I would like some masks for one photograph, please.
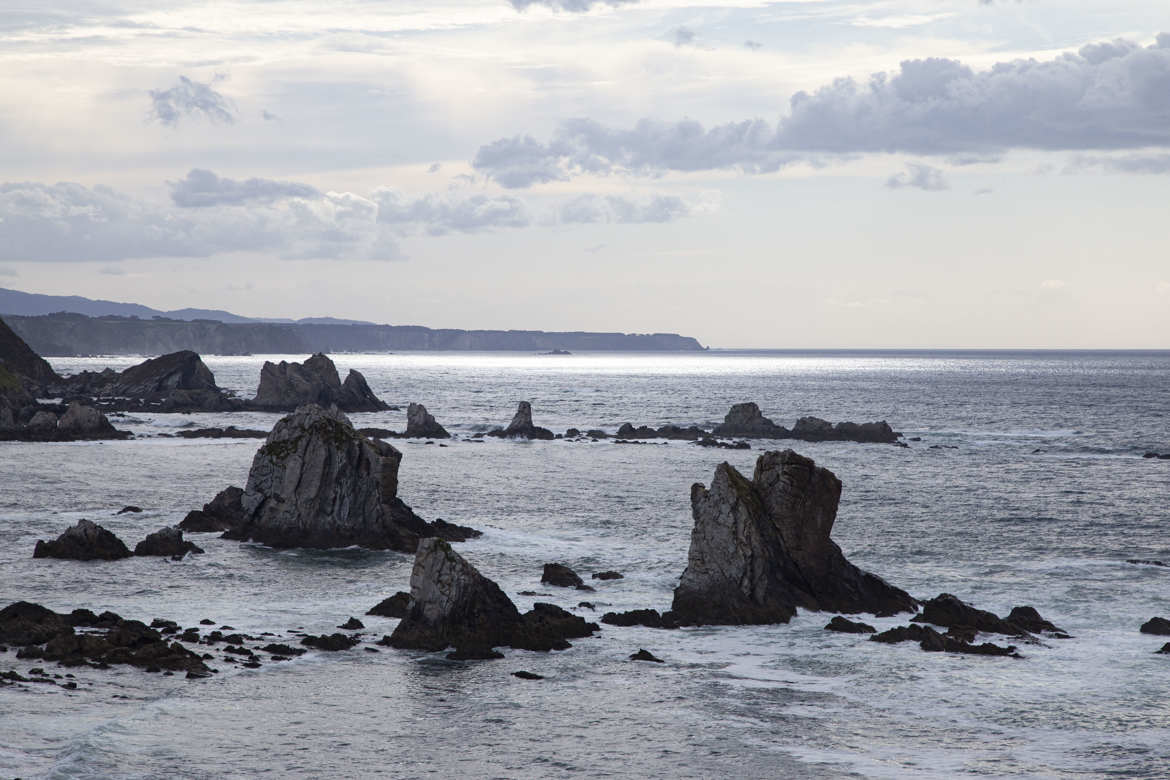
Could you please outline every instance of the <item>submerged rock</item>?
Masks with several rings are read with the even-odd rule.
[[[517,412],[507,428],[490,431],[485,435],[501,438],[515,438],[549,440],[555,439],[555,435],[550,430],[533,425],[531,404],[527,401],[521,401],[518,406]]]
[[[115,560],[130,557],[131,553],[125,544],[115,535],[101,526],[86,519],[80,519],[76,525],[66,530],[56,540],[48,541],[40,540],[36,543],[33,558],[53,558],[79,560]]]
[[[240,487],[230,486],[216,495],[210,503],[204,505],[203,509],[189,512],[179,526],[181,530],[192,532],[221,532],[226,531],[244,522],[246,516],[242,504],[243,491]]]
[[[192,542],[184,540],[182,531],[176,527],[166,527],[149,535],[135,546],[134,555],[139,556],[157,556],[182,557],[188,553],[201,554],[205,551]]]
[[[635,661],[644,661],[658,663],[665,663],[662,659],[658,658],[648,651],[644,649],[640,649],[635,653],[630,655],[628,660]]]
[[[1019,657],[1014,646],[1001,646],[991,643],[975,644],[971,641],[948,634],[944,635],[934,629],[920,625],[912,625],[898,627],[870,636],[871,641],[890,644],[911,641],[918,642],[922,650],[929,652],[948,652],[975,655]]]
[[[410,403],[407,410],[407,426],[403,436],[407,438],[424,438],[443,439],[450,438],[450,434],[435,419],[422,404]]]
[[[266,410],[291,411],[304,404],[333,405],[346,412],[384,411],[391,408],[371,392],[363,375],[351,369],[343,385],[332,360],[322,353],[316,353],[303,363],[264,363],[256,396],[250,403],[252,407]]]
[[[453,550],[446,541],[431,538],[420,541],[411,577],[410,610],[389,639],[391,646],[435,651],[453,646],[460,657],[494,657],[493,648],[501,646],[537,650],[564,649],[570,646],[567,639],[591,634],[598,627],[551,604],[538,604],[523,616],[496,583],[485,577]]]
[[[352,545],[409,552],[416,550],[419,538],[441,534],[447,539],[465,539],[479,532],[447,523],[437,527],[421,519],[398,496],[398,469],[403,454],[387,443],[361,436],[342,412],[310,404],[281,419],[255,455],[241,502],[244,520],[226,531],[225,538],[256,541],[276,547],[338,548]]]
[[[915,610],[917,602],[904,591],[849,563],[830,537],[840,497],[841,483],[833,473],[791,450],[765,452],[757,460],[753,479],[748,480],[726,462],[717,467],[710,489],[695,483],[691,495],[694,525],[687,567],[674,594],[672,611],[679,622],[695,624],[743,624],[788,622],[798,608],[847,613],[867,612],[884,614]]]

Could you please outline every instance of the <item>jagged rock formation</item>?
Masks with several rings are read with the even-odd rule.
[[[800,418],[792,430],[786,428],[763,416],[757,404],[752,402],[734,404],[727,414],[723,423],[715,427],[712,433],[717,436],[754,438],[795,439],[806,441],[852,441],[866,443],[894,443],[901,437],[884,421],[858,424],[850,422],[832,423],[812,416]]]
[[[66,530],[55,540],[50,541],[38,540],[34,550],[33,558],[56,558],[86,561],[91,560],[115,560],[132,556],[131,552],[119,538],[103,527],[86,519],[82,519],[74,526]]]
[[[780,439],[787,438],[791,435],[790,431],[782,426],[774,424],[772,420],[763,416],[759,406],[753,402],[734,404],[727,414],[723,423],[715,427],[712,433],[717,436],[760,438],[773,438]]]
[[[271,411],[291,411],[304,404],[335,405],[344,412],[384,411],[392,408],[374,396],[361,372],[351,370],[342,384],[333,361],[321,352],[309,357],[303,364],[282,361],[278,364],[267,362],[262,367],[257,395],[250,403],[250,407]]]
[[[403,438],[422,438],[443,439],[450,438],[450,434],[435,419],[422,404],[410,403],[407,410],[407,426]]]
[[[868,612],[882,614],[916,610],[916,602],[910,595],[849,563],[830,536],[840,497],[841,482],[829,471],[791,450],[766,452],[759,457],[751,481],[725,462],[717,467],[710,489],[695,483],[690,497],[695,521],[687,567],[674,594],[673,619],[694,624],[786,623],[801,608],[849,613]]]
[[[246,518],[242,503],[243,491],[240,487],[230,486],[216,495],[212,501],[204,505],[203,509],[190,511],[179,525],[180,530],[192,532],[223,532],[243,523]]]
[[[490,431],[487,435],[499,438],[515,438],[549,440],[555,439],[555,435],[550,430],[533,425],[531,404],[527,401],[520,401],[517,411],[507,428]]]
[[[15,414],[9,426],[0,424],[0,441],[13,440],[17,441],[62,442],[89,440],[117,440],[130,438],[132,433],[116,430],[106,417],[95,408],[75,401],[59,416],[49,408],[25,407],[20,415],[32,414],[23,425]],[[9,417],[3,414],[3,405],[0,403],[0,423],[8,423]]]
[[[103,409],[130,411],[151,410],[169,412],[208,411],[232,411],[242,408],[242,403],[217,386],[213,375],[196,352],[183,350],[146,360],[119,373],[109,369],[99,372],[85,372],[65,378],[51,386],[51,392],[64,396],[89,398]]]
[[[383,600],[366,612],[367,615],[372,615],[393,618],[404,618],[408,614],[410,603],[410,594],[401,591]]]
[[[896,627],[870,636],[870,641],[888,644],[893,644],[910,641],[918,642],[922,650],[929,652],[947,652],[974,655],[1019,657],[1014,646],[1001,646],[990,643],[974,644],[973,633],[961,635],[952,630],[944,634],[925,626],[912,624],[907,626]]]
[[[335,408],[326,409],[310,403],[280,420],[254,458],[242,499],[243,520],[226,531],[226,538],[257,541],[276,547],[333,548],[353,545],[413,552],[422,537],[439,535],[461,541],[479,532],[447,523],[427,523],[397,497],[401,452],[385,442],[369,439],[356,432],[347,417]]]
[[[0,369],[4,369],[9,374],[24,378],[36,387],[56,381],[59,377],[49,364],[39,355],[0,318]]]
[[[627,422],[620,426],[615,435],[619,438],[628,439],[644,439],[661,438],[665,439],[697,441],[707,435],[703,429],[693,425],[686,428],[671,424],[664,425],[657,429],[645,425],[636,427]]]
[[[395,647],[437,651],[453,646],[458,657],[493,657],[493,648],[503,646],[544,651],[570,647],[567,639],[588,636],[599,628],[553,605],[538,604],[523,616],[496,583],[485,577],[440,539],[425,539],[420,542],[412,572],[409,612],[390,637],[389,644]]]
[[[824,628],[830,631],[845,633],[875,633],[876,629],[872,625],[857,621],[851,621],[841,616],[834,616]]]
[[[182,532],[178,527],[165,527],[149,535],[135,546],[134,555],[139,556],[163,556],[180,558],[188,553],[197,554],[203,554],[203,550],[192,542],[184,540]]]
[[[1006,620],[991,612],[975,608],[951,594],[944,593],[922,603],[922,612],[912,618],[913,622],[928,623],[952,629],[968,629],[980,632],[1026,637],[1033,633],[1047,632],[1059,638],[1067,636],[1063,631],[1042,617],[1032,606],[1015,606]]]

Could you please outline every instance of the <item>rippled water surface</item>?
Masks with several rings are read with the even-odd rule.
[[[403,651],[318,653],[251,671],[224,667],[211,680],[189,681],[128,669],[76,671],[80,688],[0,689],[0,776],[39,777],[843,777],[1170,777],[1170,657],[1153,653],[1163,642],[1136,629],[1154,614],[1170,617],[1170,568],[1125,564],[1125,558],[1170,559],[1170,461],[1145,460],[1145,450],[1170,451],[1170,353],[737,353],[549,356],[425,354],[334,356],[340,370],[360,369],[378,395],[394,405],[420,400],[457,437],[446,446],[402,441],[401,496],[421,514],[476,526],[486,534],[457,548],[526,610],[534,600],[552,601],[589,617],[610,609],[668,606],[690,542],[689,488],[724,459],[749,472],[759,451],[710,451],[683,442],[638,446],[598,443],[466,441],[469,434],[507,423],[520,399],[532,400],[537,424],[554,429],[715,422],[737,401],[754,400],[781,425],[809,413],[833,420],[885,419],[915,441],[910,448],[842,443],[794,444],[846,483],[834,536],[852,561],[925,598],[946,590],[996,613],[1030,603],[1076,638],[1023,648],[1023,660],[926,654],[911,644],[888,646],[822,630],[830,615],[803,612],[788,625],[660,631],[609,627],[560,654],[507,651],[505,660],[468,663]],[[364,619],[369,639],[391,632],[396,620],[363,616],[372,604],[409,585],[410,556],[361,550],[279,551],[196,535],[207,553],[177,562],[143,559],[104,563],[31,560],[33,544],[88,516],[132,543],[245,479],[257,441],[184,441],[155,436],[185,426],[271,427],[278,415],[136,415],[114,420],[139,438],[108,444],[0,444],[0,602],[28,599],[59,610],[83,607],[192,625],[206,616],[246,632],[331,631],[351,614]],[[541,565],[560,560],[583,574],[613,568],[627,575],[587,595],[540,585]],[[221,386],[251,396],[263,357],[206,357]],[[137,358],[53,359],[58,371],[130,366]],[[402,428],[405,412],[352,415],[356,425]],[[667,661],[661,666],[627,661],[642,646]],[[29,671],[11,650],[0,654],[0,670]],[[510,676],[520,668],[546,675],[533,683]],[[114,515],[126,503],[144,507],[143,514]],[[883,628],[905,620],[870,619]],[[585,597],[598,612],[576,606]]]

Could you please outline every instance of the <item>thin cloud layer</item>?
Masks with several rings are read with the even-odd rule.
[[[1058,150],[1112,150],[1170,146],[1170,34],[1163,34],[1147,48],[1125,40],[1087,45],[1078,52],[1043,61],[1028,59],[1000,63],[985,71],[976,71],[956,60],[936,58],[903,62],[898,72],[874,74],[866,83],[842,78],[812,93],[800,92],[791,97],[789,115],[775,125],[758,118],[706,128],[692,119],[669,123],[646,119],[629,130],[613,130],[587,118],[565,121],[549,143],[524,135],[501,139],[481,147],[471,164],[505,187],[524,187],[585,174],[603,175],[620,172],[643,175],[726,168],[752,173],[773,171],[786,163],[819,155],[845,155],[863,153],[907,153],[921,155],[991,154],[1011,149]]]
[[[319,198],[323,195],[314,187],[299,183],[257,178],[252,178],[242,181],[219,177],[211,171],[202,169],[192,169],[184,179],[169,183],[172,199],[175,205],[188,208],[228,205],[238,205],[251,202],[258,203],[270,203],[287,198]]]
[[[523,202],[513,196],[494,196],[485,194],[444,196],[432,195],[411,199],[393,190],[381,189],[373,194],[378,206],[378,222],[414,231],[420,230],[435,236],[458,232],[474,232],[495,228],[513,228],[526,227],[532,223],[528,208]]]
[[[214,123],[233,124],[236,119],[236,111],[232,101],[211,87],[219,78],[207,84],[199,83],[181,75],[177,85],[165,90],[149,90],[152,118],[165,125],[176,126],[185,117],[202,117]]]
[[[656,195],[642,202],[618,196],[603,196],[588,194],[571,199],[560,207],[557,214],[559,221],[566,223],[615,223],[624,224],[669,222],[692,214],[692,206],[677,196]]]
[[[565,11],[573,13],[586,13],[594,6],[605,5],[615,7],[639,2],[639,0],[509,0],[510,4],[518,11],[524,11],[533,6],[541,6],[553,9],[555,11]]]
[[[943,171],[932,166],[916,163],[907,163],[906,171],[893,175],[886,180],[885,187],[892,189],[914,188],[929,191],[941,191],[949,189],[949,185],[945,178]]]

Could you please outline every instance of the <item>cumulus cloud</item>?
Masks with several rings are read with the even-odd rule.
[[[581,13],[588,12],[594,5],[608,5],[614,7],[638,2],[640,0],[509,0],[510,4],[518,11],[524,11],[534,5],[550,8],[555,11],[565,11],[575,13]]]
[[[192,169],[183,180],[169,182],[173,202],[179,207],[206,207],[226,205],[238,205],[250,202],[269,203],[286,198],[318,198],[323,195],[314,187],[301,183],[252,178],[242,181],[220,177],[211,171],[202,169]]]
[[[692,214],[692,207],[682,199],[676,196],[657,195],[641,202],[614,195],[605,196],[586,194],[571,199],[560,206],[557,213],[558,221],[566,223],[664,223]]]
[[[1170,34],[1161,34],[1154,45],[1144,47],[1124,40],[1087,45],[1078,52],[1046,60],[1012,60],[979,72],[955,60],[935,58],[903,62],[895,74],[877,73],[864,82],[844,77],[812,93],[799,92],[790,99],[789,114],[776,125],[758,118],[706,128],[692,119],[669,123],[646,119],[629,130],[614,130],[584,118],[565,121],[547,143],[523,134],[481,146],[472,166],[507,187],[524,187],[583,174],[635,173],[642,174],[727,168],[766,173],[792,161],[816,156],[898,152],[921,155],[992,155],[1016,148],[1043,150],[1112,150],[1170,146]]]
[[[431,235],[443,235],[454,232],[472,232],[501,227],[515,228],[528,226],[532,222],[527,206],[520,200],[511,196],[498,196],[483,194],[464,195],[460,194],[430,195],[417,198],[410,198],[390,189],[379,189],[372,195],[378,206],[378,223],[395,226],[407,232],[423,231]]]
[[[941,191],[949,189],[949,185],[945,178],[942,170],[928,165],[909,162],[906,166],[906,171],[890,176],[885,183],[886,187],[891,189],[914,188],[929,191]]]
[[[200,116],[214,123],[231,124],[236,120],[236,109],[230,100],[211,86],[223,78],[217,77],[207,84],[196,82],[181,74],[177,85],[165,90],[149,90],[152,105],[150,116],[163,124],[176,127],[182,118],[192,116]]]

